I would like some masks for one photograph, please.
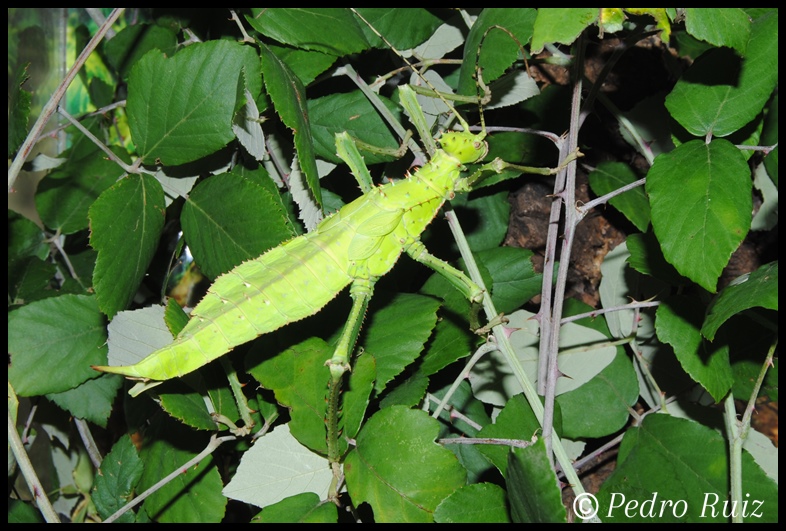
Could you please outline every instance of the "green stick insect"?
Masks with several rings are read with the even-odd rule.
[[[446,201],[457,193],[470,191],[472,184],[485,172],[497,172],[509,165],[497,159],[469,176],[462,176],[465,165],[481,161],[488,152],[485,130],[473,135],[465,120],[454,110],[463,131],[444,133],[439,140],[441,148],[431,153],[431,160],[405,179],[376,187],[365,186],[364,194],[324,220],[311,232],[288,241],[218,277],[203,298],[192,311],[189,321],[172,343],[161,348],[134,365],[122,366],[94,366],[96,370],[148,381],[162,381],[186,375],[243,344],[286,325],[315,314],[347,287],[353,302],[351,311],[332,357],[326,361],[334,385],[349,368],[349,360],[377,280],[390,271],[403,252],[441,274],[473,303],[481,303],[484,294],[480,287],[460,271],[429,253],[420,240],[420,236]],[[336,136],[338,153],[356,175],[368,172],[353,141],[345,134]],[[406,86],[399,89],[402,103],[412,115],[420,115],[414,122],[426,121],[411,88]],[[540,173],[554,173],[558,170],[526,169]]]

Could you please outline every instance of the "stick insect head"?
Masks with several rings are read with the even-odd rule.
[[[440,137],[439,141],[443,150],[458,159],[462,164],[473,163],[483,159],[488,154],[488,144],[485,140],[485,132],[474,134],[467,131],[463,132],[447,132]]]

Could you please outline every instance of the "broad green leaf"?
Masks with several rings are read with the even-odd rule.
[[[384,8],[358,8],[357,10],[364,19],[378,32],[385,37],[388,43],[400,51],[408,50],[419,45],[432,35],[436,28],[441,24],[441,20],[432,14],[429,10],[421,8],[400,8],[392,9]],[[363,21],[358,19],[358,25],[368,41],[374,48],[384,48],[389,45],[383,42]]]
[[[104,42],[103,51],[109,64],[119,73],[122,79],[127,79],[130,67],[135,64],[150,50],[157,49],[169,57],[175,54],[177,47],[177,34],[170,28],[155,24],[139,23],[127,26],[120,31],[110,40]]]
[[[7,520],[9,524],[25,524],[30,523],[35,524],[39,523],[42,524],[46,523],[40,511],[35,507],[29,503],[18,499],[8,498],[8,513]]]
[[[369,45],[353,14],[346,8],[323,8],[255,8],[247,19],[253,28],[266,36],[293,47],[317,51],[327,54],[338,56],[356,53],[367,49]],[[336,38],[338,32],[340,32],[340,38]]]
[[[434,520],[438,523],[473,523],[480,524],[507,523],[511,522],[508,510],[505,490],[500,486],[489,483],[479,483],[463,486],[445,499],[437,508],[434,514]]]
[[[612,434],[623,428],[630,417],[630,410],[639,398],[639,384],[631,361],[624,352],[618,352],[613,361],[592,379],[579,388],[555,397],[562,413],[563,427],[562,436],[572,439],[585,439],[601,437]]]
[[[330,68],[337,60],[336,56],[319,52],[274,45],[270,44],[269,49],[284,62],[285,62],[301,81],[304,86],[308,86],[321,74]]]
[[[748,15],[741,8],[703,8],[685,8],[685,26],[688,33],[699,39],[719,47],[726,46],[734,49],[741,55],[745,54],[751,27],[751,21]]]
[[[365,331],[358,344],[375,358],[377,378],[375,388],[377,394],[381,393],[390,381],[400,373],[420,355],[436,324],[439,302],[429,297],[413,294],[402,293],[394,296],[384,307],[379,307],[374,304],[382,302],[381,292],[372,300],[370,316],[365,327]]]
[[[727,49],[712,49],[698,58],[666,98],[666,106],[674,118],[693,136],[704,137],[710,134],[719,137],[724,137],[738,130],[756,118],[769,98],[778,81],[778,18],[776,12],[758,19],[753,23],[744,58],[739,66],[740,59]]]
[[[510,398],[494,420],[494,424],[486,426],[478,432],[476,436],[481,438],[512,439],[522,441],[530,441],[533,436],[539,433],[541,427],[532,409],[522,393]],[[503,475],[507,475],[508,455],[510,451],[510,446],[490,444],[478,445],[480,451]],[[560,425],[559,416],[555,415],[555,425]]]
[[[598,19],[600,12],[599,8],[540,8],[537,13],[532,38],[531,54],[541,53],[545,44],[553,43],[572,44],[586,27],[595,23]]]
[[[498,312],[508,314],[518,309],[530,299],[541,292],[542,278],[542,273],[535,273],[531,259],[533,252],[527,249],[512,247],[497,247],[477,253],[476,259],[484,265],[489,272],[493,280],[492,285],[486,287],[491,289],[492,299]]]
[[[197,430],[216,431],[221,427],[212,416],[206,402],[207,388],[200,373],[186,375],[183,379],[170,380],[156,389],[156,395],[159,405],[168,415],[189,427]],[[227,415],[217,407],[215,413],[225,414],[231,420],[237,418],[237,410],[232,414]],[[216,393],[215,389],[211,397]]]
[[[474,252],[498,248],[502,243],[507,232],[510,215],[510,207],[507,190],[492,194],[485,194],[470,198],[469,196],[459,196],[450,203],[455,208],[457,217],[463,221],[462,228],[465,232],[468,243]],[[469,224],[466,220],[473,220],[475,224]]]
[[[10,358],[8,378],[19,396],[32,396],[64,392],[100,375],[90,365],[104,365],[106,361],[106,320],[99,310],[96,297],[84,295],[63,295],[58,297],[52,297],[31,303],[8,314],[8,350]]]
[[[118,311],[126,309],[133,299],[156,250],[165,219],[163,190],[158,182],[150,175],[133,175],[125,178],[102,193],[89,209],[91,233],[90,244],[98,253],[93,276],[93,283],[100,309],[111,319]]]
[[[664,257],[682,274],[711,292],[715,292],[717,281],[731,254],[743,240],[750,227],[752,206],[750,170],[740,151],[727,140],[717,139],[708,144],[697,139],[680,146],[671,152],[657,157],[647,176],[646,190],[650,199],[653,230],[661,245]]]
[[[640,179],[627,164],[619,162],[606,162],[598,165],[589,175],[589,182],[594,193],[600,197],[624,186],[635,182]],[[642,232],[646,231],[650,221],[650,206],[643,187],[639,186],[614,197],[608,201],[621,212]]]
[[[761,307],[778,311],[778,262],[776,261],[762,266],[757,270],[736,279],[719,293],[711,303],[701,329],[702,335],[712,342],[719,327],[733,315],[753,307]]]
[[[7,216],[7,230],[8,238],[7,249],[9,261],[20,258],[33,256],[45,261],[49,254],[49,246],[45,239],[45,235],[42,229],[31,220],[9,209]]]
[[[531,446],[524,448],[512,448],[508,456],[508,462],[506,479],[512,521],[518,523],[567,523],[567,517],[566,510],[562,502],[561,492],[551,463],[551,459],[547,454],[543,438],[539,438]]]
[[[358,90],[347,93],[336,93],[308,101],[309,117],[313,135],[315,152],[319,157],[339,165],[342,161],[336,154],[335,134],[346,132],[353,138],[376,148],[394,150],[399,147],[399,141],[391,132],[388,126],[363,93]],[[389,154],[375,153],[360,145],[367,165],[393,160]],[[401,109],[388,99],[380,96],[379,98],[396,118],[400,119]]]
[[[639,427],[628,430],[621,445],[616,469],[604,483],[597,495],[600,510],[597,514],[604,523],[623,522],[696,522],[728,522],[729,518],[723,515],[724,502],[729,503],[728,443],[717,431],[695,422],[659,414],[647,415]],[[778,486],[762,472],[747,452],[743,451],[742,468],[742,487],[748,509],[747,522],[778,522]],[[754,500],[762,501],[760,518],[751,515]],[[634,508],[625,514],[625,503]]]
[[[193,255],[202,272],[211,279],[230,270],[246,260],[256,258],[269,249],[294,236],[294,232],[287,222],[287,217],[280,207],[279,201],[263,187],[250,179],[230,172],[210,177],[195,187],[189,195],[181,214],[181,221],[186,240]]]
[[[168,59],[156,49],[148,53],[132,68],[129,79],[127,111],[133,140],[141,157],[150,165],[158,161],[166,165],[179,165],[199,159],[222,148],[235,137],[231,126],[238,96],[238,85],[242,69],[252,94],[259,92],[259,70],[257,56],[252,48],[224,40],[192,44]]]
[[[655,322],[658,338],[663,342],[671,345],[677,358],[686,372],[709,392],[718,403],[731,387],[733,381],[729,359],[728,345],[723,342],[713,344],[703,339],[700,333],[701,324],[704,318],[705,308],[697,299],[674,295],[668,298],[657,309]]]
[[[276,111],[286,126],[294,131],[294,140],[300,166],[305,176],[308,187],[318,205],[322,204],[321,192],[308,111],[308,106],[304,87],[302,82],[292,71],[287,64],[278,57],[265,45],[261,44],[260,48],[261,56],[261,64],[266,90],[274,104]]]
[[[466,483],[466,473],[450,451],[436,444],[434,440],[439,430],[439,423],[423,411],[409,409],[403,406],[393,406],[379,411],[368,420],[358,435],[355,448],[348,454],[344,466],[347,488],[355,505],[365,502],[372,506],[376,523],[409,522],[433,522],[435,509],[444,499]]]
[[[324,340],[314,337],[306,340],[281,353],[270,358],[253,368],[251,372],[264,388],[274,391],[277,402],[290,409],[290,421],[287,426],[293,437],[306,447],[323,455],[327,454],[325,424],[327,385],[329,379],[329,371],[323,364],[332,356],[333,350]]]
[[[261,507],[267,507],[295,495],[307,492],[315,493],[321,501],[325,499],[333,476],[328,461],[300,444],[290,433],[288,424],[283,424],[256,441],[250,449],[244,452],[235,474],[223,490],[223,494],[230,498]]]
[[[58,294],[52,288],[51,284],[57,273],[57,267],[52,263],[43,261],[35,257],[8,259],[8,286],[9,306],[17,306]]]
[[[101,465],[100,473],[96,474],[95,485],[91,494],[92,501],[95,505],[99,515],[103,518],[107,518],[124,506],[131,500],[137,483],[142,475],[144,465],[137,453],[130,436],[124,436],[114,444],[111,450],[104,458]],[[134,512],[130,511],[120,517],[116,522],[123,523],[134,523]]]
[[[227,500],[221,493],[222,481],[214,459],[204,459],[184,470],[182,466],[204,449],[209,441],[209,437],[195,432],[190,428],[160,415],[147,428],[146,437],[139,457],[146,463],[138,485],[138,492],[142,492],[151,487],[173,471],[180,470],[179,474],[172,480],[146,498],[142,506],[151,520],[160,523],[219,523],[224,517]]]
[[[426,350],[417,367],[417,374],[429,376],[456,361],[469,355],[480,341],[479,337],[470,330],[469,319],[471,311],[471,306],[467,299],[460,293],[440,274],[434,273],[427,280],[421,288],[421,293],[437,297],[443,301],[443,305],[439,312],[439,319],[432,335],[426,346]]]
[[[484,8],[474,23],[466,40],[459,82],[459,94],[468,95],[476,95],[479,89],[474,78],[479,63],[484,83],[488,84],[500,78],[505,72],[519,57],[522,52],[521,47],[526,46],[533,34],[533,30],[538,12],[533,8],[522,8],[513,10],[505,8]]]
[[[84,142],[81,149],[73,148],[68,154],[66,162],[40,182],[36,194],[36,207],[46,227],[60,233],[68,235],[88,228],[88,209],[104,190],[110,187],[124,174],[124,170],[113,161],[109,160],[99,148],[90,142],[86,150]],[[122,160],[128,159],[127,155],[122,149],[113,147],[112,151]]]
[[[299,494],[293,495],[267,507],[260,513],[251,519],[251,523],[265,523],[269,524],[282,523],[337,523],[338,518],[337,507],[334,503],[323,503],[317,494],[310,492],[306,492]]]
[[[113,409],[118,390],[123,388],[124,378],[114,375],[105,374],[98,378],[88,380],[76,387],[59,393],[50,393],[46,395],[47,399],[58,405],[63,411],[67,411],[74,417],[85,420],[103,428],[107,428],[107,422]]]
[[[641,234],[633,234],[628,236],[625,243],[630,254],[627,260],[630,267],[642,274],[650,276],[676,286],[688,285],[689,281],[677,272],[673,266],[665,260],[659,243],[652,231]]]

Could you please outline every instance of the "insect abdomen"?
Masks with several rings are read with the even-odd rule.
[[[101,370],[138,378],[165,380],[186,374],[221,356],[234,348],[259,336],[316,313],[350,283],[346,263],[340,263],[342,250],[348,243],[340,241],[351,236],[347,231],[332,231],[328,234],[317,232],[294,239],[269,251],[256,259],[245,262],[216,279],[206,295],[193,310],[189,321],[172,344],[165,346],[136,364],[129,366],[96,367]]]

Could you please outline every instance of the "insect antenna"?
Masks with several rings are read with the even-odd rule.
[[[455,108],[420,71],[420,70],[398,51],[394,45],[384,36],[354,8],[350,8],[353,13],[357,16],[395,53],[405,62],[408,66],[436,95],[451,111],[460,123],[463,130],[468,132],[470,129],[468,123]],[[485,131],[485,125],[482,130]]]

